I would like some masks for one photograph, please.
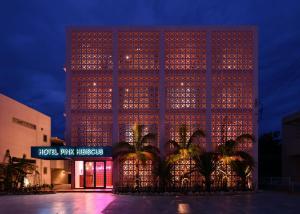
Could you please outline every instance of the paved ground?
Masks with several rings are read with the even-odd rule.
[[[292,213],[300,213],[300,194],[293,194],[270,192],[264,192],[255,194],[228,196],[184,196],[177,197],[173,196],[166,197],[162,196],[158,197],[148,196],[118,196],[107,193],[62,193],[47,195],[8,196],[0,196],[0,213],[11,214],[28,214],[49,214],[64,214],[73,213],[77,214],[110,213],[119,213],[123,214],[132,213],[152,214],[159,213],[236,213],[265,213],[270,214],[279,213],[283,214]]]

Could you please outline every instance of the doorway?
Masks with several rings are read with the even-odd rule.
[[[100,161],[76,161],[75,164],[75,172],[79,170],[79,174],[75,173],[75,188],[97,188],[101,189],[112,188],[112,161],[102,160]]]

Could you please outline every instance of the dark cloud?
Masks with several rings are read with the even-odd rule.
[[[155,0],[116,1],[112,0],[95,1],[77,0],[57,0],[47,1],[33,0],[29,1],[19,0],[1,2],[0,15],[1,30],[0,39],[0,88],[1,92],[30,106],[52,117],[53,135],[63,136],[64,124],[63,114],[64,110],[65,84],[65,75],[62,69],[65,58],[65,26],[72,26],[149,25],[257,25],[259,29],[259,58],[260,80],[260,95],[262,110],[261,132],[275,129],[280,129],[280,123],[282,116],[294,111],[300,110],[300,75],[299,71],[300,63],[300,2],[291,0],[281,1],[277,0],[225,1],[167,0],[163,1]]]

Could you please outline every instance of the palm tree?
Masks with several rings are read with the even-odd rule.
[[[246,190],[247,189],[246,184],[247,177],[250,176],[252,170],[254,165],[254,162],[247,160],[234,160],[230,162],[231,169],[235,172],[238,177],[240,177],[241,183],[241,188],[242,190]]]
[[[142,125],[134,125],[132,129],[133,135],[133,141],[131,142],[126,142],[124,141],[120,142],[113,147],[113,159],[118,158],[122,161],[126,160],[127,159],[134,159],[136,162],[136,184],[138,188],[140,184],[139,180],[140,180],[139,170],[140,172],[140,163],[144,166],[146,165],[146,161],[149,160],[156,161],[159,155],[159,151],[157,147],[154,144],[156,138],[156,134],[149,133],[143,136],[142,133],[144,126]]]
[[[158,178],[158,183],[159,187],[164,189],[165,190],[172,182],[172,173],[171,171],[173,166],[172,165],[166,158],[162,157],[156,162],[153,173],[156,178]]]
[[[211,179],[213,172],[215,172],[217,168],[218,162],[218,154],[214,152],[205,152],[200,155],[195,157],[194,158],[195,164],[195,168],[191,171],[197,171],[204,176],[205,180],[205,187],[206,191],[210,192],[211,190]]]
[[[244,161],[244,164],[249,164],[247,165],[252,166],[248,169],[252,170],[254,165],[254,161],[251,155],[244,151],[240,150],[238,150],[238,145],[250,140],[252,144],[254,142],[254,138],[252,135],[248,134],[243,134],[239,136],[234,140],[228,140],[224,143],[218,146],[217,151],[219,153],[220,157],[220,161],[224,163],[225,168],[225,172],[224,172],[227,178],[228,170],[228,166],[232,166],[231,162],[233,162],[237,160],[240,161]]]
[[[4,180],[5,190],[10,191],[11,191],[19,187],[23,188],[24,186],[24,178],[29,174],[40,174],[37,170],[37,166],[33,163],[26,161],[26,155],[24,154],[22,159],[21,159],[16,162],[14,162],[12,157],[11,157],[9,152],[7,152],[8,162],[7,164],[3,164],[3,171],[5,172],[4,177],[5,175]]]
[[[186,125],[181,125],[179,129],[179,140],[178,142],[174,140],[169,140],[166,144],[167,161],[173,165],[177,165],[179,161],[184,160],[189,160],[190,163],[192,163],[194,157],[196,157],[200,155],[203,149],[198,145],[200,144],[196,144],[196,140],[200,140],[198,139],[206,136],[205,135],[203,131],[199,129],[192,133],[192,134],[188,139],[188,133]],[[188,182],[189,179],[184,176],[191,173],[189,173],[191,169],[188,166],[180,170],[184,170],[183,175],[180,179],[182,183],[181,185],[184,185],[184,181]]]
[[[17,185],[20,184],[20,187],[23,188],[24,186],[24,179],[27,175],[32,174],[39,174],[39,172],[37,170],[37,166],[34,164],[27,161],[26,160],[26,155],[24,154],[22,159],[18,162],[17,163],[13,163],[13,167],[16,173],[16,179]]]
[[[194,143],[196,139],[198,139],[202,137],[205,137],[205,133],[202,130],[198,129],[191,135],[189,139],[186,138],[188,138],[187,133],[187,129],[186,125],[181,125],[179,129],[179,142],[178,142],[174,140],[169,140],[166,145],[167,146],[166,150],[168,151],[167,154],[169,162],[174,163],[181,159],[192,158],[199,155],[201,152],[201,147],[198,145]]]

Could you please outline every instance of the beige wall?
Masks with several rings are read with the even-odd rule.
[[[56,185],[61,184],[68,184],[68,171],[67,171],[63,169],[51,169],[52,183],[52,184]]]
[[[69,171],[70,171],[70,165],[69,160],[51,160],[51,169],[63,169]]]
[[[70,173],[70,165],[69,160],[51,160],[51,183],[54,184],[68,184],[68,173]]]
[[[50,146],[51,128],[51,119],[47,116],[14,100],[1,94],[0,95],[0,161],[2,162],[5,155],[7,149],[9,149],[12,157],[17,157],[21,158],[25,153],[27,158],[31,158],[31,146]],[[42,160],[36,159],[37,166],[40,173],[40,182],[41,184],[45,183],[50,184],[51,182],[51,177],[50,160]],[[36,126],[36,129],[30,128],[21,124],[14,122],[13,117],[26,122]],[[43,137],[45,135],[47,135],[47,142],[44,142]],[[44,174],[44,167],[47,167],[47,174]]]

